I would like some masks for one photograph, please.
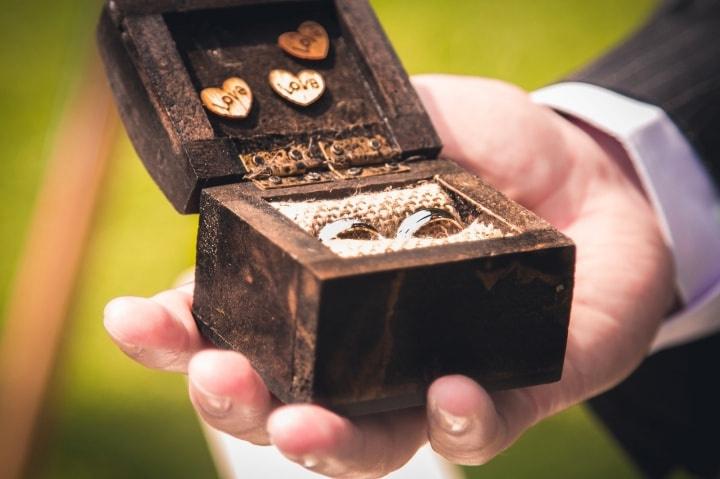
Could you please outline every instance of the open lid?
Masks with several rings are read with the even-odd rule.
[[[379,138],[402,159],[419,156],[433,158],[441,149],[440,141],[405,72],[366,0],[112,0],[105,6],[98,30],[98,41],[120,112],[130,137],[145,166],[178,211],[185,213],[197,212],[200,189],[205,187],[238,182],[251,176],[241,160],[261,152],[356,138]],[[246,119],[228,119],[210,112],[201,104],[200,92],[205,88],[220,87],[228,77],[242,77],[253,93],[253,105]],[[271,87],[267,75],[276,68],[295,73],[307,69],[318,71],[325,81],[326,91],[315,103],[303,108],[281,98]],[[286,53],[278,45],[279,35],[295,30],[306,20],[320,23],[329,33],[330,47],[326,58],[318,61],[302,60]]]

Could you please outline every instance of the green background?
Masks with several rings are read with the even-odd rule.
[[[124,135],[114,149],[70,313],[70,319],[33,456],[31,476],[44,478],[213,477],[215,473],[203,439],[186,397],[183,377],[144,370],[119,353],[101,329],[103,304],[116,295],[149,295],[170,285],[178,273],[192,265],[197,218],[177,215],[146,174]],[[439,72],[496,77],[533,89],[562,77],[612,46],[645,18],[654,7],[651,0],[477,0],[374,0],[377,12],[407,69],[412,73]],[[0,0],[0,156],[3,166],[0,182],[0,312],[7,306],[10,282],[23,246],[31,212],[62,111],[77,85],[79,73],[94,49],[92,32],[98,9],[97,0]],[[604,430],[583,407],[577,407],[537,425],[513,447],[485,467],[467,469],[469,478],[639,477],[635,469]]]

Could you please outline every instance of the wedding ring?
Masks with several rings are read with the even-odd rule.
[[[324,242],[336,239],[371,240],[381,239],[382,236],[373,226],[353,218],[343,218],[329,223],[322,228],[318,234],[318,238]]]
[[[424,208],[417,211],[405,219],[399,226],[396,234],[396,238],[406,240],[413,238],[444,238],[460,232],[464,229],[463,224],[452,214],[447,211],[436,208]]]

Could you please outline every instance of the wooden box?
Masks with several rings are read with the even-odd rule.
[[[492,390],[556,381],[561,377],[572,293],[575,249],[571,241],[539,218],[448,161],[438,158],[442,144],[366,0],[113,0],[104,9],[98,31],[99,45],[124,123],[141,160],[180,213],[200,213],[194,315],[201,332],[216,345],[245,353],[277,397],[286,402],[313,401],[347,414],[362,414],[423,404],[427,385],[444,374],[466,374]],[[350,239],[332,246],[317,239],[317,228],[344,211],[373,218],[387,237],[403,216],[439,200],[467,225],[480,225],[493,234],[415,243],[358,243]],[[200,92],[233,76],[242,77],[253,91],[254,102],[248,118],[240,120],[216,116],[202,106]],[[328,88],[317,102],[305,108],[284,101],[268,85],[268,72],[278,68],[294,72],[310,68],[322,74]],[[278,48],[278,37],[309,19],[325,27],[331,40],[328,58],[318,61],[300,60]]]

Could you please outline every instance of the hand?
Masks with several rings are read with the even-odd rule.
[[[484,464],[513,443],[525,430],[538,421],[613,386],[630,373],[645,356],[663,315],[670,307],[673,297],[671,262],[652,211],[634,179],[622,149],[609,138],[531,102],[524,92],[500,81],[440,76],[416,77],[415,84],[445,144],[444,154],[556,225],[577,243],[576,283],[563,377],[559,383],[492,393],[466,377],[451,376],[438,379],[429,389],[427,411],[416,409],[348,420],[315,405],[279,405],[245,358],[237,353],[209,349],[199,334],[190,313],[192,284],[145,299],[121,297],[106,307],[105,326],[118,345],[135,360],[152,368],[189,373],[190,398],[203,419],[214,427],[256,444],[273,444],[289,458],[320,473],[336,477],[379,477],[403,465],[427,439],[436,451],[455,463]]]

